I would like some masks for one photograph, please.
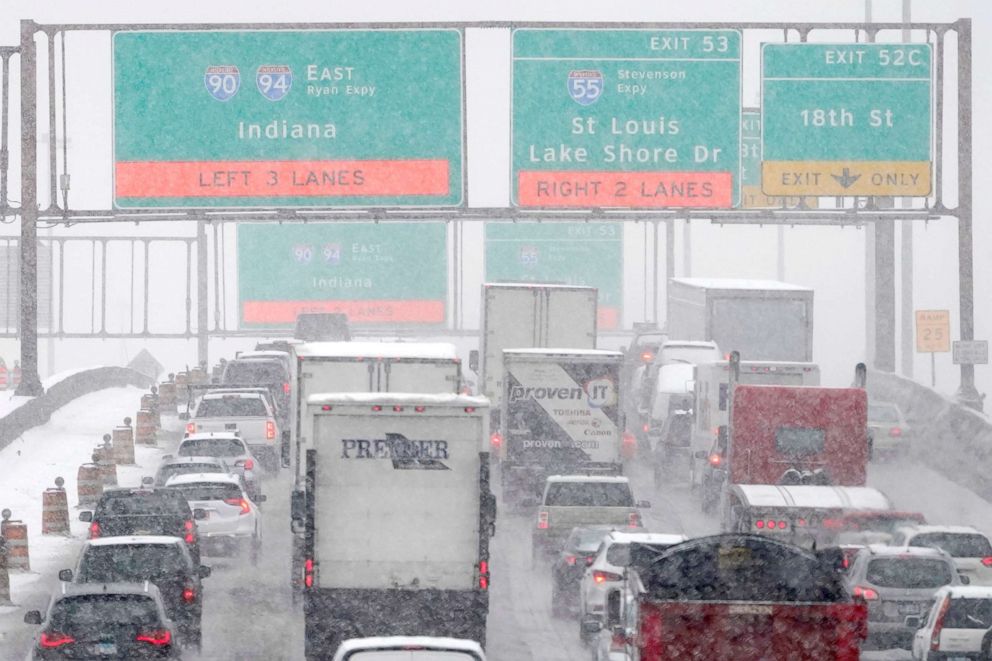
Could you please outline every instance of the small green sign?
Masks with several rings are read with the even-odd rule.
[[[537,282],[591,286],[598,288],[599,317],[598,328],[605,330],[619,328],[622,314],[623,248],[623,228],[621,223],[576,223],[488,222],[485,227],[485,274],[487,282]]]
[[[514,204],[526,207],[613,207],[636,208],[696,207],[726,208],[734,205],[739,195],[741,79],[741,34],[733,30],[596,30],[518,29],[513,31],[512,186]]]
[[[114,84],[114,199],[117,207],[430,206],[461,204],[463,187],[463,118],[462,33],[453,29],[396,30],[115,32],[113,42]]]
[[[346,312],[352,324],[444,324],[446,320],[447,272],[446,227],[443,222],[424,223],[346,223],[283,225],[267,224],[241,224],[238,229],[238,271],[241,326],[269,328],[292,326],[299,312]]]

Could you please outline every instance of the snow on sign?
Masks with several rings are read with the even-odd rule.
[[[512,90],[512,187],[514,204],[521,207],[568,208],[608,207],[631,208],[729,208],[739,203],[741,82],[741,34],[733,30],[588,30],[518,29],[513,31]]]
[[[401,30],[247,31],[118,31],[113,37],[114,109],[114,198],[117,208],[172,207],[457,206],[463,199],[463,81],[461,32],[451,29]]]

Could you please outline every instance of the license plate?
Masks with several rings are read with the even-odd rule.
[[[151,533],[153,532],[149,529],[136,529],[133,534],[136,536],[149,535],[153,534]]]
[[[226,423],[225,426],[225,430],[237,430],[237,427],[238,428],[236,423]]]
[[[922,609],[920,604],[914,603],[903,603],[899,604],[898,610],[900,614],[915,614],[919,613]]]
[[[117,655],[117,647],[115,643],[98,643],[93,646],[93,653],[101,655]]]

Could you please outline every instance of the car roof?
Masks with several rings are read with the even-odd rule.
[[[977,534],[985,536],[984,534],[972,526],[962,525],[950,525],[922,524],[920,525],[903,526],[898,528],[898,532],[902,532],[911,535],[915,535],[925,533],[966,534]]]
[[[283,360],[290,357],[289,351],[273,350],[253,350],[251,351],[245,351],[236,356],[232,361],[228,361],[228,363],[239,360],[246,359],[258,359],[267,358]]]
[[[612,543],[639,543],[651,545],[674,545],[688,540],[687,535],[669,533],[635,532],[617,531],[610,533],[609,538]]]
[[[469,640],[452,638],[420,636],[387,636],[352,639],[346,640],[339,646],[337,656],[359,650],[389,648],[400,648],[415,647],[436,648],[461,651],[472,652],[484,658],[484,654],[478,642]]]
[[[243,392],[239,390],[238,392],[208,392],[203,395],[203,399],[212,399],[210,400],[229,398],[254,399],[260,399],[265,396],[259,392]]]
[[[992,599],[992,586],[978,585],[948,585],[941,588],[940,592],[945,593],[949,593],[952,598],[960,598],[964,599],[975,598]]]
[[[181,538],[173,536],[149,535],[135,535],[131,536],[119,536],[101,537],[84,542],[88,546],[99,546],[132,545],[140,544],[143,545],[168,545],[173,546],[186,543]]]
[[[233,484],[240,487],[241,482],[238,476],[226,473],[190,473],[188,474],[172,476],[167,480],[166,485],[170,487],[173,486],[192,483],[216,483]]]
[[[893,546],[878,544],[870,544],[865,547],[871,555],[885,557],[937,557],[950,559],[950,555],[941,549],[932,547]]]
[[[551,475],[546,478],[547,483],[625,483],[629,483],[629,479],[625,476],[580,475]]]
[[[213,456],[201,456],[195,455],[193,456],[170,456],[162,460],[160,464],[160,468],[164,466],[182,464],[209,463],[224,465],[225,461],[221,458]]]
[[[116,487],[106,488],[103,492],[103,496],[114,495],[147,495],[152,494],[157,495],[174,496],[175,492],[162,487],[150,486],[136,486],[134,487]]]
[[[718,345],[712,341],[673,340],[670,339],[665,341],[661,345],[661,350],[668,348],[697,348],[718,349]]]
[[[734,485],[733,490],[743,496],[748,505],[759,508],[821,508],[847,510],[851,509],[864,510],[889,510],[892,504],[883,493],[871,487],[843,487],[819,485]]]
[[[147,580],[142,582],[78,583],[61,582],[61,595],[66,597],[71,596],[109,594],[126,594],[149,595],[161,602],[161,596],[159,590],[154,584]]]
[[[244,442],[239,434],[228,431],[224,432],[198,432],[187,435],[182,441],[193,440],[218,439],[233,439]]]

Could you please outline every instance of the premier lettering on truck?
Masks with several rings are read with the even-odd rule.
[[[300,524],[304,530],[304,609],[307,659],[330,659],[344,639],[373,636],[429,635],[468,639],[484,644],[489,601],[489,540],[495,529],[496,503],[489,484],[488,429],[488,401],[484,398],[452,394],[342,393],[313,395],[308,398],[308,415],[312,420],[313,439],[306,451],[305,504]]]
[[[500,420],[503,427],[494,437],[501,468],[501,484],[505,498],[511,499],[528,495],[539,496],[547,475],[574,472],[620,473],[623,457],[624,425],[619,386],[623,355],[613,351],[553,348],[549,349],[507,349],[503,351],[503,392]]]

